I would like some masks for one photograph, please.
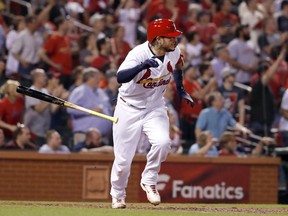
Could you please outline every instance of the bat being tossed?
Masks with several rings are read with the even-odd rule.
[[[97,116],[111,121],[115,123],[119,122],[117,117],[110,116],[91,110],[77,105],[69,102],[57,97],[40,92],[41,91],[34,90],[24,86],[18,86],[17,88],[17,92],[37,99],[51,103],[56,104],[60,106],[64,106],[70,108],[78,110]]]

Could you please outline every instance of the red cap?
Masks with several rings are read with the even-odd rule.
[[[54,78],[59,78],[61,75],[61,73],[53,72],[49,71],[51,72],[47,72],[46,74],[49,79]]]
[[[156,19],[149,24],[147,31],[147,37],[149,42],[151,43],[155,37],[156,38],[158,36],[173,37],[177,37],[181,35],[182,33],[182,32],[176,29],[175,24],[172,20],[168,19]]]

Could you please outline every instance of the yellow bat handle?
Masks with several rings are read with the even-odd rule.
[[[74,109],[78,110],[94,115],[111,121],[115,123],[119,122],[118,121],[118,118],[116,117],[111,116],[100,113],[83,107],[79,106],[75,104],[70,103],[66,101],[64,102],[64,106]]]

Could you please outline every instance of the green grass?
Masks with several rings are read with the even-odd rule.
[[[0,216],[176,216],[187,216],[185,215],[193,216],[200,215],[211,216],[250,215],[263,215],[267,216],[280,215],[288,215],[288,205],[247,205],[225,204],[161,204],[160,206],[154,207],[147,203],[143,203],[139,204],[135,203],[127,203],[127,209],[111,209],[110,203],[91,203],[81,202],[77,203],[65,202],[45,202],[19,201],[0,201]],[[255,209],[256,213],[250,213],[250,209]],[[238,210],[241,212],[233,212],[233,208]],[[229,212],[226,212],[227,208]],[[276,213],[272,212],[276,210]],[[267,209],[267,214],[265,211]]]

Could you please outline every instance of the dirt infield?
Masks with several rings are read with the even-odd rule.
[[[227,213],[236,213],[259,214],[281,214],[288,213],[288,207],[280,207],[270,208],[263,205],[263,207],[249,207],[245,206],[241,207],[232,206],[226,207],[218,207],[214,205],[209,206],[209,204],[202,204],[204,205],[197,204],[197,207],[193,206],[186,205],[180,204],[179,205],[175,204],[165,204],[158,206],[153,206],[135,203],[127,204],[127,209],[132,209],[136,210],[139,209],[143,210],[174,211],[204,212],[208,213],[209,212],[214,213],[212,212],[222,213],[220,212]],[[56,203],[25,201],[0,201],[0,206],[26,206],[57,207],[81,208],[95,208],[100,209],[98,208],[106,209],[104,208],[110,209],[112,204],[108,203]]]

